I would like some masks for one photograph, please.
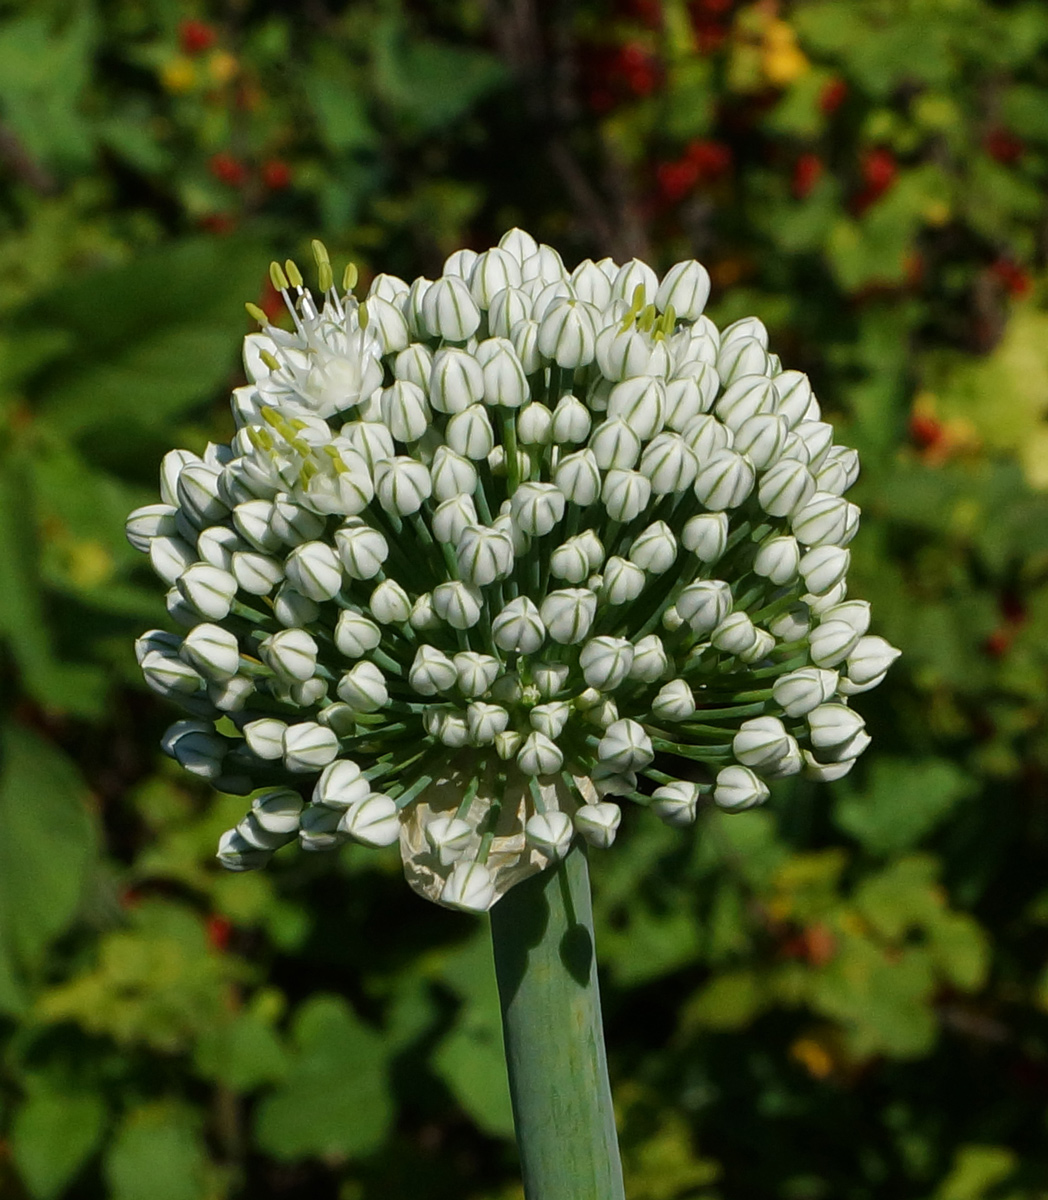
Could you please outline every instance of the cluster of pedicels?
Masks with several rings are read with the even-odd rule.
[[[249,305],[262,330],[245,338],[246,385],[231,398],[237,431],[230,444],[168,453],[161,467],[161,501],[132,513],[127,534],[168,587],[167,609],[184,634],[150,630],[136,644],[146,682],[190,714],[167,730],[162,747],[184,767],[226,792],[252,796],[250,812],[220,840],[218,859],[234,871],[258,867],[294,838],[307,850],[399,841],[410,884],[441,904],[484,911],[513,883],[563,857],[577,836],[604,848],[615,839],[623,797],[649,807],[669,825],[689,824],[706,798],[727,811],[745,810],[769,797],[768,780],[795,774],[826,781],[844,776],[870,740],[849,698],[878,684],[898,652],[868,631],[869,604],[846,598],[846,574],[860,510],[843,497],[859,472],[856,451],[837,445],[804,374],[782,369],[757,318],[719,329],[703,314],[710,278],[698,261],[679,262],[660,279],[644,262],[585,261],[569,273],[557,252],[515,228],[493,249],[453,253],[437,281],[378,275],[359,301],[352,265],[337,289],[326,249],[315,242],[320,298],[307,289],[294,262],[271,267],[293,328],[278,327]]]

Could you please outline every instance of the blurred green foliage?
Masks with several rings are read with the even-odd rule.
[[[761,315],[786,363],[809,371],[825,408],[863,456],[864,530],[853,548],[855,591],[873,600],[877,628],[906,652],[888,684],[863,703],[877,746],[857,775],[832,787],[782,786],[766,811],[708,818],[686,835],[637,815],[593,874],[610,1048],[631,1200],[1043,1200],[1048,1190],[1048,312],[1044,311],[1048,160],[1048,22],[1039,0],[636,0],[540,6],[536,0],[166,3],[155,0],[25,0],[0,8],[0,1194],[22,1200],[221,1200],[234,1197],[519,1199],[486,924],[423,905],[402,884],[395,855],[347,852],[333,862],[290,853],[262,876],[222,876],[211,864],[217,834],[240,816],[241,799],[205,795],[160,758],[156,739],[171,715],[140,689],[130,639],[164,617],[159,589],[121,538],[124,513],[152,498],[162,451],[228,435],[245,299],[273,305],[263,266],[320,236],[367,272],[432,273],[454,247],[486,244],[518,221],[572,257],[702,257],[715,277],[715,318]]]

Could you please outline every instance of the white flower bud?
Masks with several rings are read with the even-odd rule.
[[[716,365],[718,373],[726,387],[741,379],[752,377],[766,376],[770,367],[770,359],[766,349],[758,339],[741,337],[724,342],[723,338]]]
[[[338,824],[339,830],[361,844],[376,848],[391,845],[397,841],[400,835],[400,821],[396,803],[384,794],[372,793],[361,803],[343,812]]]
[[[518,597],[507,604],[492,622],[492,635],[497,646],[504,651],[530,654],[537,650],[543,642],[546,630],[543,619],[534,603],[528,597]]]
[[[674,379],[666,385],[665,408],[665,423],[668,429],[678,432],[683,432],[693,420],[707,412],[712,403],[712,395],[708,399],[696,378]]]
[[[409,456],[395,456],[389,459],[380,460],[375,466],[375,493],[384,511],[404,516],[417,512],[424,502],[432,494],[432,483],[428,469],[424,464]]]
[[[517,765],[524,774],[534,776],[550,775],[560,770],[563,764],[563,754],[553,741],[544,734],[534,731],[525,738],[516,758]]]
[[[445,276],[433,283],[425,292],[421,301],[422,324],[429,335],[450,342],[464,342],[476,332],[481,323],[481,311],[471,295],[469,287],[463,279],[456,276]]]
[[[455,545],[459,543],[466,529],[477,524],[478,517],[472,496],[464,494],[453,496],[439,504],[433,514],[432,523],[434,536],[440,543]]]
[[[546,446],[553,442],[553,414],[543,403],[533,402],[523,408],[517,419],[517,436],[520,443],[525,445]]]
[[[285,545],[294,546],[303,542],[317,539],[322,536],[325,526],[324,518],[284,496],[277,495],[273,501],[270,523],[273,532]]]
[[[283,759],[285,768],[289,771],[300,773],[320,770],[332,761],[338,754],[338,739],[331,729],[316,722],[304,722],[286,727],[283,742]]]
[[[457,684],[463,695],[471,697],[481,695],[488,691],[498,675],[500,665],[497,659],[492,656],[471,651],[454,654],[453,661],[457,675]]]
[[[324,542],[315,541],[305,543],[293,549],[286,558],[285,569],[288,580],[299,593],[317,602],[327,601],[339,593],[342,585],[342,566],[333,548]]]
[[[597,755],[601,763],[618,772],[637,770],[649,765],[655,759],[650,738],[640,723],[630,719],[621,719],[612,723],[606,730],[597,747]]]
[[[607,309],[612,299],[611,280],[590,258],[579,263],[570,275],[570,281],[578,298],[594,306],[601,311]]]
[[[378,584],[369,597],[369,607],[373,617],[380,624],[398,624],[407,621],[411,613],[411,601],[401,585],[394,580],[388,579]]]
[[[821,615],[821,621],[846,621],[860,636],[865,634],[869,627],[871,616],[870,605],[868,601],[855,600],[844,603],[838,603],[826,609]]]
[[[275,618],[284,627],[299,627],[311,624],[319,616],[319,606],[312,600],[304,596],[285,582],[279,588],[273,600]]]
[[[766,658],[775,647],[775,638],[765,630],[756,627],[754,641],[748,649],[738,654],[738,659],[747,664],[753,664]]]
[[[203,462],[199,456],[188,450],[180,449],[173,449],[166,454],[162,460],[160,470],[160,489],[161,499],[164,504],[171,506],[178,506],[177,492],[178,479],[183,469],[190,464]]]
[[[391,302],[402,301],[408,292],[408,283],[393,274],[381,273],[374,277],[368,291],[368,298],[375,296]]]
[[[243,711],[254,690],[254,684],[251,679],[241,676],[235,676],[220,682],[211,682],[207,687],[208,700],[220,711],[228,713]]]
[[[714,802],[720,807],[728,811],[743,811],[765,802],[770,794],[768,787],[752,770],[744,766],[733,765],[721,769],[717,775],[713,795]]]
[[[555,484],[535,482],[521,484],[510,499],[512,517],[517,526],[527,535],[541,537],[549,533],[564,515],[566,501],[563,493]]]
[[[510,339],[526,374],[530,375],[539,370],[542,365],[542,360],[538,345],[538,322],[531,319],[526,319],[519,321],[510,328]]]
[[[650,501],[652,488],[648,479],[637,471],[613,469],[606,473],[601,497],[608,515],[614,520],[624,523],[631,521],[642,513]]]
[[[493,298],[488,315],[488,327],[491,334],[508,338],[515,326],[532,318],[533,308],[530,297],[520,288],[512,287],[498,292]]]
[[[828,493],[816,491],[801,510],[793,512],[791,522],[793,531],[798,540],[806,546],[841,545],[846,540],[849,518],[849,510],[855,507],[841,497]]]
[[[804,419],[812,400],[812,389],[807,376],[799,371],[790,370],[782,372],[775,377],[775,385],[778,396],[778,400],[774,408],[774,412],[785,419],[792,430]]]
[[[808,633],[810,657],[813,663],[821,667],[833,667],[842,662],[853,652],[863,632],[857,631],[852,624],[844,620],[824,620]]]
[[[470,825],[460,818],[447,814],[442,814],[432,818],[425,826],[426,841],[437,856],[442,866],[450,866],[461,858],[468,848],[474,833]]]
[[[711,511],[720,511],[740,505],[752,491],[755,479],[754,470],[748,459],[732,450],[725,449],[716,452],[700,467],[694,483],[694,491],[697,498]]]
[[[644,588],[646,581],[645,573],[641,568],[628,560],[618,556],[609,558],[605,567],[600,590],[604,599],[611,605],[616,606],[631,602],[640,595]]]
[[[542,661],[535,664],[532,669],[532,679],[540,695],[545,699],[549,699],[559,694],[564,687],[570,674],[570,665],[563,663]]]
[[[497,754],[502,761],[509,761],[516,756],[523,742],[522,736],[514,730],[507,730],[495,736],[494,745]]]
[[[148,547],[151,566],[160,579],[167,584],[175,584],[185,571],[197,561],[193,547],[180,537],[161,536],[153,537]]]
[[[457,413],[448,421],[445,432],[448,444],[454,452],[474,461],[478,461],[487,457],[495,445],[494,433],[487,412],[483,405],[475,404],[462,411]]]
[[[370,793],[370,784],[363,776],[358,766],[350,760],[340,759],[325,767],[313,789],[312,800],[315,804],[337,809],[347,809],[363,802]]]
[[[538,253],[539,245],[535,239],[528,233],[520,228],[514,227],[503,234],[497,245],[520,263]]]
[[[442,271],[443,276],[454,276],[468,281],[471,277],[473,269],[479,256],[476,252],[471,249],[464,248],[454,252],[445,260]]]
[[[817,761],[810,751],[804,749],[802,753],[803,765],[803,776],[807,779],[822,783],[834,782],[846,776],[854,766],[857,756],[847,758],[839,762],[823,763]]]
[[[843,495],[857,480],[860,469],[858,453],[853,449],[832,445],[816,473],[816,482],[819,490],[839,495]]]
[[[784,459],[771,465],[761,479],[758,491],[758,499],[762,509],[770,515],[778,517],[788,517],[805,511],[805,507],[816,494],[816,485],[811,473],[801,461]]]
[[[684,827],[695,822],[701,787],[693,782],[674,781],[656,789],[652,795],[652,809],[663,822],[674,827]]]
[[[505,338],[494,337],[483,342],[477,347],[476,358],[482,369],[482,397],[485,403],[492,406],[499,405],[508,408],[519,409],[529,397],[529,388],[524,367],[512,342]]]
[[[485,309],[490,307],[495,296],[506,289],[519,287],[522,280],[520,262],[504,249],[494,248],[481,253],[474,262],[469,277],[471,294],[478,305]]]
[[[742,656],[752,649],[757,637],[757,632],[748,614],[741,611],[736,611],[727,616],[712,632],[710,636],[713,647],[725,653]]]
[[[652,437],[663,428],[665,416],[665,385],[662,380],[649,375],[630,378],[616,384],[609,393],[607,412],[610,419],[620,419],[625,421],[643,442]]]
[[[546,284],[553,282],[567,280],[567,273],[560,255],[553,247],[539,243],[533,251],[524,255],[522,261],[522,278],[526,283],[530,280],[540,280]]]
[[[474,861],[460,861],[455,864],[442,889],[440,901],[444,906],[468,912],[479,913],[489,910],[496,898],[496,893],[493,878],[487,867]]]
[[[537,335],[537,346],[541,354],[566,369],[576,369],[592,362],[595,354],[596,330],[592,306],[571,298],[555,300],[541,315],[536,305],[536,316],[540,317]]]
[[[793,741],[780,720],[772,716],[761,716],[744,721],[733,739],[732,752],[739,763],[756,770],[774,770],[790,752]]]
[[[429,398],[433,408],[442,413],[453,414],[461,412],[480,401],[484,394],[484,377],[482,367],[475,357],[463,350],[455,348],[444,348],[435,355],[428,382]]]
[[[365,713],[378,711],[389,703],[389,695],[385,679],[381,671],[375,664],[365,660],[358,662],[343,675],[337,687],[337,692],[341,700],[356,712]]]
[[[714,563],[723,555],[726,546],[729,524],[726,514],[721,512],[698,515],[689,519],[685,524],[681,534],[681,543],[703,563]]]
[[[226,571],[198,562],[187,568],[179,578],[177,584],[179,593],[196,611],[213,621],[222,621],[228,614],[237,590],[236,578]]]
[[[394,438],[403,443],[413,442],[421,438],[429,426],[430,420],[429,406],[424,391],[417,385],[407,381],[398,380],[380,392],[380,399],[382,418],[389,428]]]
[[[471,628],[477,624],[480,618],[482,609],[482,597],[478,588],[460,581],[448,581],[437,585],[433,590],[432,597],[433,608],[437,615],[455,629],[463,630]]]
[[[287,728],[286,723],[274,717],[262,717],[247,723],[242,728],[245,742],[252,753],[262,759],[269,761],[282,758],[284,750],[284,734]]]
[[[581,507],[585,507],[594,503],[600,494],[601,486],[601,479],[598,461],[590,449],[584,449],[567,456],[559,462],[553,473],[554,483],[569,501]]]
[[[759,547],[753,563],[753,569],[756,574],[781,587],[797,578],[800,559],[800,551],[795,538],[786,535],[766,539]]]
[[[696,708],[693,692],[683,679],[676,679],[664,684],[652,702],[652,711],[654,716],[661,720],[678,721],[688,720],[695,714]]]
[[[820,469],[832,447],[834,431],[833,426],[829,423],[816,420],[805,420],[796,426],[795,432],[804,442],[808,451],[810,465],[814,471]]]
[[[735,430],[733,448],[740,453],[744,453],[758,470],[764,470],[778,459],[784,444],[788,431],[785,421],[781,418],[770,414],[759,414],[746,420]]]
[[[608,801],[602,801],[596,804],[585,804],[579,807],[574,814],[573,821],[576,830],[587,843],[601,849],[606,849],[613,843],[621,820],[621,811],[618,805]]]
[[[470,523],[462,531],[456,544],[456,556],[460,575],[467,582],[477,586],[485,586],[512,573],[514,558],[513,542],[509,534],[503,530]]]
[[[612,284],[612,298],[632,303],[637,287],[643,288],[643,303],[647,304],[653,301],[658,291],[659,285],[658,278],[653,269],[641,260],[634,258],[620,268],[616,274]]]
[[[234,552],[231,559],[230,569],[240,589],[248,594],[261,596],[266,595],[283,579],[284,571],[283,567],[277,559],[254,551],[241,551]]]
[[[668,525],[663,521],[656,521],[650,525],[635,538],[629,549],[629,557],[632,562],[651,574],[662,574],[675,562],[677,552],[677,543]]]
[[[368,332],[377,340],[380,356],[402,351],[409,345],[410,337],[407,321],[397,304],[379,296],[369,296],[366,302],[366,309],[368,316]]]
[[[864,732],[865,723],[860,715],[842,704],[826,703],[811,711],[807,716],[812,749],[819,754],[822,760],[837,761],[857,757],[869,743],[869,736]]]
[[[692,260],[677,263],[666,273],[656,292],[654,301],[659,311],[665,312],[671,305],[680,320],[694,321],[702,314],[710,293],[710,278],[706,269],[697,261]]]
[[[639,639],[635,644],[633,660],[628,678],[651,684],[665,675],[669,669],[670,663],[661,639],[655,633]]]
[[[436,451],[430,468],[434,495],[437,500],[442,502],[454,497],[462,495],[471,497],[477,486],[477,470],[469,460],[455,453],[446,446],[439,446]]]
[[[732,610],[733,601],[730,587],[726,582],[715,580],[706,580],[691,584],[683,589],[676,601],[676,607],[681,616],[695,633],[704,634],[709,633],[720,625]]]
[[[530,710],[528,716],[531,728],[551,739],[558,739],[571,715],[572,709],[568,703],[554,701],[537,705]]]
[[[553,590],[543,599],[540,611],[541,619],[552,640],[560,644],[576,644],[587,636],[596,614],[597,599],[593,592],[583,588]]]
[[[318,650],[317,643],[305,629],[292,628],[282,630],[264,639],[259,645],[259,655],[282,682],[289,683],[311,679],[315,673]]]
[[[785,643],[792,643],[806,637],[811,625],[809,607],[805,604],[798,604],[792,606],[772,619],[768,624],[769,631],[777,638]]]
[[[172,537],[177,535],[176,515],[177,507],[166,504],[152,504],[135,509],[128,517],[125,523],[125,532],[128,542],[137,550],[148,554],[151,539],[162,536]]]
[[[509,714],[505,709],[497,705],[476,701],[467,706],[466,719],[470,743],[475,746],[484,746],[493,744],[497,736],[501,734],[507,729],[509,722]]]
[[[698,460],[695,454],[679,434],[663,432],[656,436],[645,448],[638,468],[650,481],[653,493],[660,496],[683,492],[694,483],[698,467]]]
[[[340,653],[347,658],[354,659],[361,658],[378,647],[381,641],[381,631],[375,623],[359,613],[344,609],[340,614],[334,632],[334,641]]]
[[[574,828],[570,817],[564,812],[554,810],[546,813],[536,814],[529,818],[525,826],[525,834],[528,845],[554,861],[558,861],[566,856],[570,849],[574,834]]]
[[[817,596],[825,595],[845,579],[850,562],[850,552],[846,549],[835,546],[818,546],[807,551],[800,559],[799,569],[808,592]]]
[[[336,811],[322,807],[312,806],[305,808],[300,816],[299,827],[299,845],[302,850],[312,852],[321,852],[335,849],[345,842],[347,836],[338,829],[342,814]]]
[[[788,717],[799,717],[807,714],[828,700],[836,691],[838,680],[837,672],[813,667],[807,667],[781,675],[773,684],[773,698]]]
[[[379,421],[356,421],[343,425],[341,434],[364,463],[366,470],[373,472],[375,464],[382,459],[392,457],[396,452],[393,436],[387,426]]]
[[[265,792],[254,797],[252,801],[252,812],[259,827],[267,833],[287,836],[297,834],[303,803],[298,793],[290,789],[283,788]]]
[[[602,692],[611,691],[618,687],[628,676],[634,658],[634,646],[624,638],[601,636],[592,639],[583,648],[580,654],[579,661],[586,684]]]
[[[395,379],[410,382],[424,389],[431,388],[431,377],[433,370],[434,354],[425,343],[414,342],[397,354],[393,364],[393,375]],[[434,408],[440,405],[434,400]]]
[[[381,569],[389,554],[389,548],[386,538],[378,531],[355,519],[336,531],[334,536],[339,557],[350,579],[365,580],[373,578]]]
[[[735,433],[747,420],[759,414],[773,414],[778,397],[775,386],[768,378],[747,375],[728,386],[715,404],[714,411],[719,419]]]
[[[287,697],[293,705],[302,708],[310,708],[327,700],[328,685],[326,681],[319,677],[314,677],[308,680],[295,683],[290,685],[287,690]]]
[[[236,872],[258,869],[264,867],[272,857],[272,851],[258,848],[249,843],[235,828],[224,832],[219,839],[216,857],[224,869]]]
[[[645,373],[651,364],[652,350],[646,337],[632,327],[623,331],[619,324],[615,323],[599,332],[596,341],[596,360],[605,379],[612,381],[617,381]]]
[[[439,649],[431,645],[424,644],[418,647],[408,675],[409,684],[416,693],[423,696],[431,696],[450,690],[456,685],[458,674],[456,667],[451,659]]]
[[[552,414],[552,440],[559,445],[580,443],[588,437],[591,426],[591,418],[585,405],[571,394],[565,394],[558,402]]]
[[[860,638],[855,647],[848,656],[846,662],[846,678],[840,679],[840,689],[843,694],[850,695],[869,690],[879,684],[892,664],[902,652],[893,647],[883,638],[876,636],[865,636]]]
[[[164,753],[176,761],[186,771],[204,779],[215,779],[220,775],[227,748],[225,739],[217,733],[210,722],[191,720],[180,720],[169,726],[161,740],[161,747]]]
[[[222,682],[235,676],[239,668],[239,649],[236,636],[231,632],[215,624],[204,623],[194,627],[185,637],[179,650],[180,656],[208,680]]]
[[[590,449],[598,465],[605,470],[612,468],[631,469],[639,458],[642,446],[641,436],[625,421],[620,417],[606,420],[594,430],[590,440]]]
[[[177,634],[161,630],[149,630],[136,639],[134,646],[136,660],[140,666],[148,653],[155,652],[164,657],[172,657],[178,653],[183,639]]]
[[[732,431],[712,414],[707,413],[698,415],[688,422],[681,435],[685,443],[695,454],[698,464],[704,464],[719,451],[732,448],[734,438]]]

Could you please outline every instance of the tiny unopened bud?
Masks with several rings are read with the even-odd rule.
[[[581,507],[593,504],[601,493],[601,476],[598,462],[592,450],[584,449],[567,456],[559,462],[554,472],[554,482],[567,500]]]
[[[355,762],[345,759],[339,759],[325,767],[313,789],[312,796],[313,803],[337,809],[348,809],[363,802],[370,793],[370,785]]]
[[[718,511],[738,507],[752,491],[755,480],[754,468],[748,459],[733,450],[725,449],[716,452],[700,466],[693,487],[696,496],[709,511]]]
[[[376,848],[390,845],[398,840],[400,833],[400,822],[396,803],[389,797],[380,793],[371,793],[363,802],[345,811],[340,818],[338,825],[339,830],[359,843]]]
[[[398,624],[407,621],[410,616],[412,607],[409,597],[401,585],[392,579],[386,579],[379,583],[372,592],[369,601],[369,607],[373,617],[380,624]]]
[[[265,760],[275,760],[283,757],[284,747],[284,734],[287,728],[287,723],[273,717],[262,717],[247,723],[243,726],[242,731],[245,740],[252,753]]]
[[[787,535],[767,539],[760,545],[754,560],[753,569],[756,574],[780,586],[788,583],[797,578],[800,559],[800,552],[796,539]]]
[[[683,781],[674,781],[656,788],[652,795],[652,809],[663,822],[674,827],[684,827],[693,823],[696,819],[698,801],[701,793],[698,783]]]
[[[283,747],[283,759],[285,768],[289,771],[300,773],[320,770],[336,758],[338,751],[338,740],[333,730],[316,722],[303,722],[289,726],[284,730]]]
[[[589,632],[596,614],[597,599],[594,593],[584,588],[572,588],[552,591],[544,598],[540,611],[541,620],[553,641],[563,645],[575,644],[583,640]]]
[[[766,784],[748,767],[733,765],[721,769],[717,775],[713,793],[714,802],[720,807],[728,811],[743,811],[763,803],[768,799],[770,792]]]
[[[562,752],[549,737],[537,731],[533,731],[525,738],[516,758],[517,765],[524,774],[535,776],[550,775],[560,770],[564,762]]]
[[[495,643],[502,650],[527,654],[533,653],[540,647],[544,639],[546,630],[544,620],[535,604],[528,597],[518,597],[507,604],[492,622],[492,632]]]
[[[584,804],[577,809],[573,818],[575,829],[589,844],[602,849],[608,848],[614,841],[621,819],[621,811],[619,806],[609,801],[602,801],[595,804]]]
[[[365,660],[357,663],[342,676],[337,687],[338,696],[356,712],[366,713],[378,711],[388,704],[389,696],[385,679],[380,669],[374,664]]]
[[[288,580],[299,593],[318,603],[331,599],[340,591],[342,584],[342,566],[333,548],[325,542],[313,541],[295,547],[288,555],[285,566],[285,570]]]
[[[231,632],[215,624],[203,623],[189,631],[183,641],[179,652],[182,658],[209,680],[221,682],[236,676],[239,668],[239,648],[236,636]]]
[[[587,685],[603,692],[611,691],[618,687],[628,676],[634,658],[634,647],[627,639],[601,636],[590,640],[580,652],[579,661]]]
[[[843,694],[850,695],[869,690],[879,684],[894,661],[899,657],[901,652],[892,646],[883,638],[876,636],[863,636],[846,659],[846,677],[840,680],[840,689]]]
[[[319,647],[313,637],[304,629],[292,628],[282,630],[264,639],[259,646],[259,655],[281,681],[289,683],[311,679],[315,672]]]
[[[494,882],[491,873],[485,865],[472,861],[459,861],[454,865],[441,893],[441,903],[449,907],[469,912],[478,913],[487,911],[494,902],[496,895]]]
[[[551,437],[557,445],[582,443],[589,435],[592,421],[589,412],[585,405],[570,393],[560,398],[552,414]]]
[[[442,277],[426,290],[420,303],[422,323],[429,335],[451,342],[464,342],[476,332],[481,322],[481,313],[464,279],[453,275]]]
[[[433,588],[433,608],[437,615],[455,629],[463,630],[471,628],[479,622],[482,610],[482,597],[478,587],[459,581],[446,581]]]
[[[806,715],[829,699],[836,691],[838,679],[837,672],[816,667],[806,667],[780,676],[773,685],[773,696],[776,703],[781,706],[787,716],[796,717]]]
[[[703,634],[709,633],[723,622],[731,610],[733,602],[730,586],[726,582],[717,580],[707,580],[691,584],[684,588],[678,598],[675,606],[680,615],[696,633]]]
[[[686,549],[692,553],[702,562],[710,564],[717,561],[725,551],[729,526],[728,516],[723,512],[703,514],[690,518],[685,524],[681,534],[681,540]]]

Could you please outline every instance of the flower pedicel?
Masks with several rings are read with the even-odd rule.
[[[756,318],[718,330],[704,314],[710,279],[699,262],[679,262],[660,280],[645,263],[584,262],[569,273],[555,250],[514,229],[492,250],[452,254],[437,281],[379,275],[359,302],[351,266],[337,290],[326,250],[315,242],[321,299],[314,299],[293,262],[271,270],[294,325],[286,332],[249,305],[263,329],[244,340],[249,384],[232,395],[237,432],[230,444],[167,454],[161,468],[161,500],[130,515],[127,535],[168,587],[168,610],[185,635],[150,630],[136,644],[146,682],[189,713],[166,732],[162,747],[186,769],[224,791],[253,796],[249,813],[220,840],[218,859],[231,870],[262,867],[285,842],[324,851],[352,839],[374,847],[400,841],[408,881],[423,895],[449,906],[482,912],[515,883],[565,857],[576,836],[603,848],[615,839],[622,799],[641,802],[672,826],[690,823],[705,798],[731,812],[765,801],[770,780],[798,773],[823,781],[843,777],[870,740],[849,698],[878,684],[898,652],[869,630],[869,605],[847,598],[846,572],[860,511],[844,497],[859,471],[856,451],[835,444],[805,375],[782,368]],[[240,736],[217,731],[226,717]]]

